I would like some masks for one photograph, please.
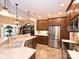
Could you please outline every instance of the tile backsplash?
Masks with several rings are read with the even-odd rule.
[[[75,40],[73,41],[79,40],[79,32],[70,32],[70,40]]]
[[[38,31],[38,35],[43,35],[48,36],[48,31]]]

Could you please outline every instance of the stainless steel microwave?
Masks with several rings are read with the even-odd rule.
[[[75,17],[69,24],[68,27],[68,31],[73,32],[79,32],[79,16]]]

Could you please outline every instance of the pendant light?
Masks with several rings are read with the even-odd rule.
[[[29,15],[30,11],[26,12],[28,13],[28,21],[27,25],[30,26],[29,17]]]
[[[18,25],[19,24],[18,17],[17,10],[18,4],[14,4],[16,5],[16,17],[15,24]]]

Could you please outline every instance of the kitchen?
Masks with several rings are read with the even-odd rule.
[[[24,59],[50,59],[54,58],[57,59],[78,59],[79,55],[78,57],[79,52],[75,51],[75,47],[76,42],[79,38],[79,21],[79,1],[77,0],[64,0],[65,4],[66,5],[59,3],[64,1],[57,1],[59,0],[53,1],[47,1],[49,0],[43,1],[40,0],[36,1],[25,1],[19,0],[21,1],[16,1],[0,0],[0,10],[2,11],[4,9],[8,9],[8,13],[7,16],[5,12],[0,12],[0,53],[2,58],[0,59],[17,59],[15,58]],[[59,12],[59,14],[53,14],[55,13],[51,11]],[[59,4],[60,4],[60,8],[57,9],[57,8]],[[51,4],[54,3],[55,3],[55,5]],[[2,8],[2,7],[6,7],[6,8]],[[38,14],[40,15],[42,16],[38,16]],[[67,52],[67,53],[64,52],[68,51]],[[21,9],[23,8],[24,10]],[[60,10],[62,11],[57,11]],[[8,27],[9,29],[6,28]],[[76,55],[73,54],[75,53]],[[44,7],[43,5],[44,3]],[[57,3],[57,7],[56,5]],[[45,8],[45,12],[44,10]],[[62,49],[63,47],[63,51]],[[46,6],[48,7],[45,7]],[[52,8],[53,7],[55,8]]]

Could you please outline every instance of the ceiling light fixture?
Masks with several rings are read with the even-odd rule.
[[[15,24],[18,25],[19,24],[18,17],[17,11],[18,7],[17,9],[18,5],[19,4],[15,4],[16,6],[16,17]]]
[[[47,14],[47,18],[50,18],[52,16],[49,14]]]
[[[30,19],[29,21],[29,15],[30,11],[26,12],[28,13],[28,21],[27,25],[30,26],[30,21],[29,23]]]
[[[71,13],[69,12],[71,11],[67,11],[67,14]]]
[[[70,13],[75,12],[72,10],[70,10]]]
[[[63,14],[61,13],[63,12],[59,12],[59,15]]]
[[[51,16],[49,14],[46,16]]]
[[[73,10],[69,10],[68,9],[67,14],[73,13],[75,11]],[[76,11],[77,11],[77,10],[76,9]]]
[[[61,20],[59,17],[57,20]]]
[[[62,7],[66,4],[63,3],[61,3],[60,6]]]
[[[72,3],[79,3],[79,0],[76,0]]]
[[[41,18],[41,16],[37,17],[40,18]]]
[[[75,9],[75,12],[79,12],[79,9]]]

